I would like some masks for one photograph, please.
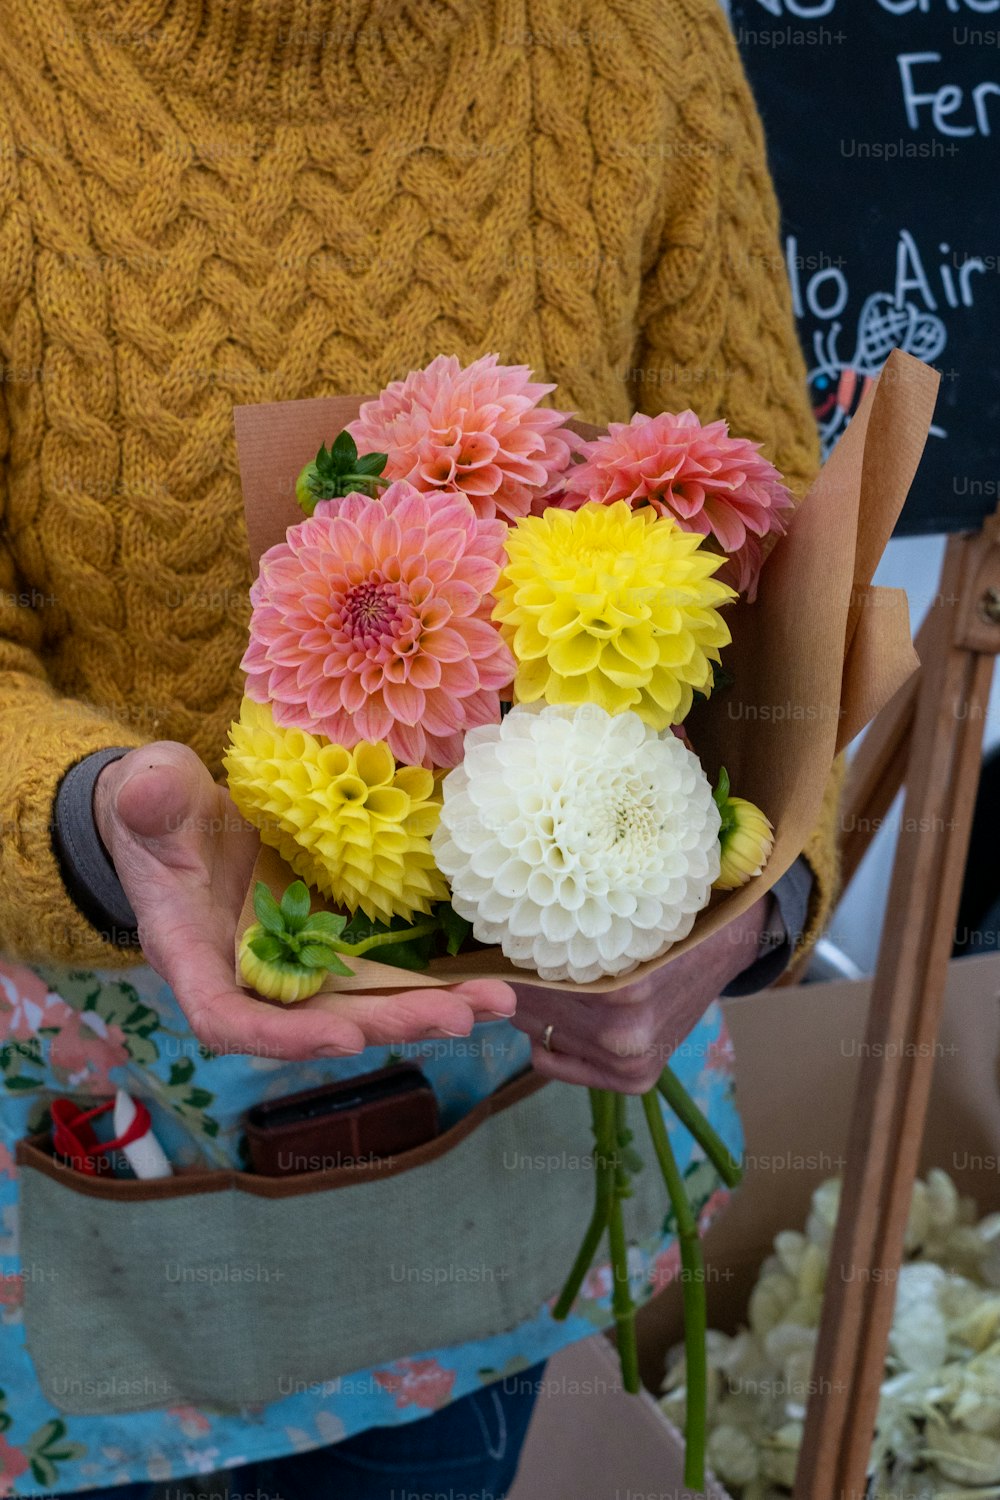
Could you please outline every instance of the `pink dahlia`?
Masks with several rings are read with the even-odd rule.
[[[377,399],[362,404],[359,417],[346,428],[362,452],[387,452],[386,476],[391,479],[406,479],[421,492],[463,492],[482,518],[499,516],[511,522],[527,514],[535,496],[552,489],[580,440],[562,424],[570,414],[537,406],[540,399],[556,387],[531,382],[528,366],[501,366],[496,355],[490,353],[463,369],[455,356],[438,356],[425,368],[389,384]]]
[[[782,534],[794,502],[777,469],[758,452],[759,444],[729,435],[724,419],[702,425],[692,410],[677,414],[663,413],[653,417],[637,413],[628,424],[610,423],[607,434],[582,446],[586,458],[567,478],[567,493],[559,503],[574,510],[589,500],[609,504],[625,498],[633,507],[648,503],[660,513],[673,516],[684,530],[712,536],[729,561],[716,575],[753,600],[763,555],[760,539],[769,533]]]
[[[504,560],[505,523],[480,519],[463,495],[452,494],[433,500],[405,482],[395,482],[376,500],[357,494],[318,504],[314,516],[288,529],[286,539],[261,557],[259,575],[251,590],[250,643],[242,661],[250,699],[271,704],[276,724],[308,730],[350,749],[362,741],[386,740],[398,760],[415,766],[450,767],[461,761],[464,730],[499,719],[499,690],[511,683],[516,665],[491,618],[493,589]]]

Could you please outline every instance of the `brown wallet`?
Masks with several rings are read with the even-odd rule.
[[[394,1156],[429,1141],[440,1132],[437,1098],[419,1067],[398,1063],[364,1075],[277,1098],[252,1107],[245,1116],[247,1149],[252,1170],[259,1175],[284,1176],[354,1166],[368,1166],[376,1159]]]

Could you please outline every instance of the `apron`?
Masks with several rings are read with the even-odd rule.
[[[0,967],[0,1496],[69,1493],[77,1489],[180,1478],[332,1444],[369,1427],[415,1420],[497,1379],[508,1378],[611,1323],[609,1268],[596,1262],[569,1319],[556,1323],[549,1313],[583,1234],[594,1196],[587,1091],[539,1081],[527,1071],[531,1043],[507,1021],[478,1026],[469,1038],[370,1049],[357,1058],[295,1062],[202,1052],[168,986],[150,969],[94,972],[2,963]],[[242,1115],[252,1104],[385,1066],[396,1056],[420,1066],[438,1097],[443,1135],[360,1185],[338,1170],[270,1180],[248,1173],[242,1151]],[[157,1183],[79,1178],[32,1145],[57,1094],[86,1104],[121,1087],[147,1103],[156,1136],[180,1174]],[[735,1155],[743,1143],[733,1095],[731,1049],[718,1006],[712,1006],[673,1057],[676,1072]],[[652,1154],[626,1205],[635,1296],[641,1301],[676,1275],[680,1258]],[[704,1228],[728,1196],[686,1131],[664,1114],[690,1196]],[[637,1142],[646,1140],[639,1100],[632,1101]]]

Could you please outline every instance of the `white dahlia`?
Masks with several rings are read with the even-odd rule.
[[[594,704],[576,706],[516,706],[499,724],[477,727],[466,733],[464,762],[448,773],[443,784],[443,809],[431,843],[436,863],[451,884],[453,907],[472,924],[478,941],[499,945],[514,965],[535,970],[543,979],[587,983],[603,976],[624,974],[686,936],[707,901],[720,868],[720,817],[709,782],[696,756],[671,732],[661,736],[631,711],[612,716]]]

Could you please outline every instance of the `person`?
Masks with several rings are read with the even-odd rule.
[[[611,1320],[598,1276],[566,1325],[538,1312],[475,1342],[399,1353],[406,1326],[386,1341],[397,1353],[352,1382],[299,1390],[244,1410],[111,1398],[96,1412],[42,1387],[30,1352],[45,1338],[46,1296],[16,1255],[14,1232],[23,1187],[12,1157],[53,1096],[102,1097],[123,1082],[153,1104],[156,1128],[178,1163],[235,1164],[245,1108],[316,1082],[370,1072],[404,1049],[423,1064],[449,1124],[531,1064],[548,1078],[636,1093],[650,1087],[668,1058],[685,1056],[700,1099],[735,1149],[739,1142],[717,995],[767,983],[822,930],[836,889],[834,776],[819,829],[777,894],[657,976],[607,997],[573,997],[492,981],[398,994],[326,997],[286,1010],[255,1001],[233,983],[233,933],[256,847],[219,781],[227,729],[240,700],[250,578],[232,427],[233,405],[376,390],[444,351],[468,360],[490,350],[556,384],[555,402],[594,423],[689,406],[759,441],[801,498],[817,467],[817,443],[786,283],[760,125],[718,0],[572,0],[182,0],[1,0],[0,12],[0,337],[4,527],[0,549],[0,951],[0,1211],[3,1299],[0,1491],[146,1496],[152,1483],[232,1467],[244,1492],[265,1464],[275,1493],[381,1497],[394,1485],[506,1493],[546,1357]],[[670,1258],[663,1238],[643,1251],[651,1277]],[[529,1257],[539,1226],[523,1227]]]

